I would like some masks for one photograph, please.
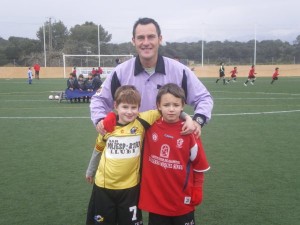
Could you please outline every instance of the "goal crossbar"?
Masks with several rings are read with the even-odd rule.
[[[100,68],[101,64],[101,57],[128,57],[132,58],[134,56],[132,55],[103,55],[91,55],[75,54],[63,54],[63,59],[64,73],[63,77],[66,78],[66,57],[97,57],[98,59],[98,65]],[[110,69],[106,70],[109,71],[110,71]]]

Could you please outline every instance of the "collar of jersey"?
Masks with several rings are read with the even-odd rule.
[[[165,68],[164,60],[162,56],[160,55],[158,55],[158,57],[155,69],[155,73],[160,73],[166,75]],[[144,69],[141,63],[139,56],[137,56],[135,61],[135,65],[134,76],[136,76],[142,73],[143,71],[144,73]]]

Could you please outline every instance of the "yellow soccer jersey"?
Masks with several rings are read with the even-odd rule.
[[[145,132],[145,129],[141,122],[136,119],[134,121],[124,126],[116,126],[114,132],[106,134],[103,138],[100,134],[96,142],[96,147],[98,151],[103,149],[103,151],[95,178],[95,183],[97,186],[109,189],[124,189],[136,186],[140,181],[140,173],[139,175],[142,145]],[[146,121],[151,125],[161,116],[158,110],[150,110],[139,114],[139,117]]]

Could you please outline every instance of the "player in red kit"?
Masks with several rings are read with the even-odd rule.
[[[280,68],[276,67],[274,72],[272,76],[272,80],[271,83],[272,84],[276,81],[274,80],[278,80],[279,73],[279,69]]]
[[[249,73],[248,78],[246,82],[244,82],[244,86],[247,86],[247,84],[250,80],[250,84],[254,85],[254,83],[256,79],[255,73],[256,75],[255,69],[255,65],[252,65],[250,70]]]
[[[231,76],[230,80],[229,78],[227,82],[229,83],[231,81],[236,82],[237,76],[238,71],[237,73],[237,67],[234,67],[233,70],[230,71]]]
[[[162,118],[155,122],[147,131],[145,135],[142,175],[139,208],[149,212],[149,221],[148,225],[175,225],[195,224],[195,220],[194,216],[195,206],[201,204],[202,198],[204,176],[203,172],[207,171],[210,167],[206,159],[205,153],[200,139],[193,134],[187,135],[180,135],[182,128],[182,122],[179,117],[183,109],[185,100],[184,91],[175,84],[167,84],[160,88],[156,100],[158,110],[162,113]]]

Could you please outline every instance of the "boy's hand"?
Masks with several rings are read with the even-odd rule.
[[[194,206],[201,204],[202,200],[203,193],[202,192],[202,186],[200,187],[192,187],[192,192],[191,201],[192,205],[196,205]]]
[[[91,184],[95,183],[94,182],[94,178],[91,176],[86,176],[86,181]]]

